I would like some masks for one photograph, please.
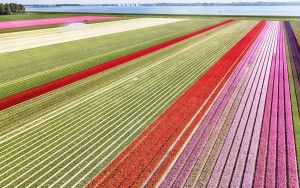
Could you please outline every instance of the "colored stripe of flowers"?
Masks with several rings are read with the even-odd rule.
[[[121,57],[104,63],[75,73],[58,79],[26,90],[4,98],[0,99],[0,111],[15,105],[31,99],[62,87],[88,77],[104,71],[117,66],[128,62],[159,50],[175,44],[203,33],[219,27],[230,23],[235,20],[227,20],[217,24],[207,27],[189,34],[181,36],[176,38],[159,44],[131,54],[127,55]]]
[[[108,20],[116,19],[119,17],[101,16],[72,16],[72,17],[52,18],[40,19],[24,20],[12,21],[8,21],[0,22],[0,30],[3,29],[9,29],[20,28],[37,26],[50,25],[59,24],[63,24],[81,22],[91,21]]]
[[[296,155],[295,148],[294,133],[292,119],[290,94],[286,59],[283,27],[281,25],[279,33],[277,52],[273,59],[267,95],[267,100],[265,110],[258,156],[255,176],[254,187],[259,187],[263,186],[270,187],[299,187],[297,168]]]
[[[273,24],[271,30],[271,31],[268,35],[267,43],[264,48],[257,56],[256,61],[259,66],[257,74],[255,78],[250,92],[244,94],[248,95],[247,103],[244,107],[243,115],[239,117],[238,121],[234,121],[233,125],[239,121],[238,126],[234,142],[227,160],[228,160],[223,173],[221,183],[220,185],[229,185],[235,187],[241,186],[242,181],[247,184],[251,184],[253,179],[247,179],[243,178],[245,167],[249,167],[249,163],[250,164],[255,167],[255,151],[252,150],[251,153],[253,153],[252,160],[248,161],[248,165],[247,160],[249,159],[248,154],[250,154],[250,146],[255,148],[258,144],[257,140],[259,140],[260,131],[262,118],[266,95],[266,92],[270,67],[272,56],[276,42],[276,35],[275,33],[277,24]],[[254,168],[253,171],[248,173],[254,173]]]
[[[280,187],[286,187],[287,185],[287,165],[286,150],[287,152],[285,125],[286,125],[285,118],[285,113],[279,113],[281,112],[285,112],[285,105],[284,88],[285,84],[287,84],[284,80],[283,75],[284,77],[283,68],[284,64],[286,64],[285,60],[286,56],[283,53],[285,52],[284,45],[284,32],[282,28],[280,28],[279,39],[279,43],[278,47],[279,55],[278,59],[279,63],[279,75],[277,76],[279,85],[278,94],[279,92],[278,101],[278,114],[277,112],[278,120],[278,134],[277,143],[278,147],[277,156],[278,160],[277,161],[277,185]]]
[[[169,164],[183,145],[197,124],[202,118],[205,113],[237,66],[240,60],[263,28],[266,22],[261,21],[240,41],[216,63],[204,74],[180,97],[166,110],[136,139],[114,160],[97,176],[91,181],[88,187],[127,186],[140,186],[166,154],[169,148],[176,140],[181,133],[185,131],[183,135],[169,154],[162,166],[163,171],[158,171],[159,173],[164,171]]]
[[[222,92],[208,113],[203,121],[199,126],[197,130],[179,157],[166,177],[160,187],[167,187],[171,186],[178,187],[182,187],[195,164],[198,158],[204,147],[210,138],[212,132],[216,133],[215,127],[217,126],[218,120],[222,114],[225,108],[229,101],[230,97],[233,93],[238,84],[246,70],[246,69],[250,62],[250,60],[257,50],[262,40],[266,35],[266,29],[264,29],[259,37],[249,50],[246,55],[241,62],[239,66],[229,81],[224,88]],[[205,160],[204,157],[200,159]]]
[[[253,125],[253,122],[249,121],[249,116],[256,115],[257,108],[253,107],[253,112],[251,109],[256,96],[260,97],[259,91],[262,86],[263,76],[266,74],[263,71],[268,63],[264,62],[265,54],[266,56],[269,49],[270,51],[270,38],[269,36],[265,39],[265,43],[262,47],[253,58],[252,60],[254,68],[254,74],[252,74],[250,78],[245,91],[240,94],[242,98],[235,114],[228,133],[224,142],[210,178],[208,185],[208,187],[229,186],[230,182],[233,178],[237,178],[235,182],[231,182],[233,183],[240,184],[240,173],[234,175],[233,172],[236,167],[236,162],[244,163],[245,158],[243,157],[243,153],[239,153],[241,145],[248,145],[241,143],[246,142],[249,137],[244,137],[246,131],[250,132]],[[247,147],[244,147],[244,150],[247,150]],[[248,126],[250,130],[246,130]],[[237,157],[239,157],[239,161],[237,161]],[[234,185],[239,187],[241,185]],[[240,172],[239,170],[236,172]]]
[[[249,147],[248,154],[244,151],[244,157],[246,157],[246,159],[245,164],[236,164],[237,169],[239,169],[239,173],[240,177],[243,176],[243,180],[241,185],[245,187],[249,187],[253,186],[254,175],[255,173],[255,168],[258,152],[259,142],[261,133],[261,129],[263,120],[265,106],[267,98],[267,92],[269,80],[269,77],[271,70],[273,55],[276,51],[276,45],[277,41],[278,29],[277,28],[279,23],[277,22],[270,22],[276,27],[272,27],[273,32],[269,35],[272,35],[270,43],[270,48],[267,53],[265,60],[261,60],[267,65],[265,73],[263,80],[263,85],[261,89],[259,103],[254,105],[257,107],[257,113],[256,115],[251,137],[251,142]],[[247,133],[245,134],[249,134],[251,133]],[[244,171],[244,173],[241,172]]]

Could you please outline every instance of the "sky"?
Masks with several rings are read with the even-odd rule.
[[[283,1],[290,1],[288,0],[0,0],[0,3],[5,3],[12,2],[24,4],[65,4],[69,3],[80,4],[92,4],[111,3],[158,3],[162,2],[173,3],[186,3],[205,2],[253,2],[262,1],[266,2]]]

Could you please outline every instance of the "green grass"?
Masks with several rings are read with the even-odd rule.
[[[0,86],[0,98],[41,84],[67,75],[110,60],[162,42],[194,31],[221,21],[220,19],[206,20],[197,20],[193,20],[185,21],[142,29],[108,35],[58,44],[9,53],[0,54],[0,58],[2,61],[0,63],[1,68],[0,83],[5,84],[5,85]]]
[[[192,19],[193,18],[197,19],[202,18],[202,19],[213,18],[221,18],[226,19],[231,18],[241,20],[260,20],[264,19],[269,20],[300,20],[300,17],[298,16],[257,16],[255,15],[251,16],[231,15],[196,15],[176,14],[140,14],[116,13],[80,13],[80,12],[76,14],[80,14],[97,15],[110,15],[115,16],[134,17],[171,17],[184,18],[188,18]],[[60,12],[47,12],[50,14],[63,14]],[[34,13],[38,14],[41,12],[31,12]],[[75,13],[69,12],[67,13],[71,14],[73,14]],[[45,12],[41,13],[44,14],[48,14]],[[65,11],[64,14],[66,13]]]
[[[2,135],[0,147],[0,187],[4,185],[13,187],[30,185],[34,187],[38,185],[62,187],[65,182],[65,186],[75,186],[82,187],[120,152],[146,127],[203,73],[250,30],[256,22],[246,21],[241,21],[226,27],[222,27],[167,48],[94,76],[42,96],[4,111],[0,117],[2,124],[0,131]],[[52,113],[61,113],[52,117],[46,118]],[[77,106],[72,106],[73,102]],[[66,105],[71,105],[68,109]]]
[[[299,82],[297,78],[295,67],[293,63],[292,62],[291,55],[291,50],[288,44],[287,40],[286,39],[287,53],[288,67],[289,79],[291,96],[292,110],[293,119],[294,125],[294,131],[296,147],[297,156],[298,170],[299,175],[300,173],[300,120],[299,109],[299,105],[297,101],[297,97],[296,92],[298,88],[299,91]],[[295,34],[299,37],[298,38],[299,40],[300,36],[296,34],[300,34],[295,30],[296,25],[294,23],[292,26],[294,30]]]

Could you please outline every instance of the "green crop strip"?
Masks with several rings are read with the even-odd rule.
[[[139,50],[159,43],[194,31],[220,21],[217,19],[212,21],[204,20],[196,20],[184,21],[177,23],[154,27],[147,28],[134,31],[125,32],[87,39],[48,46],[9,53],[0,54],[0,58],[1,60],[0,65],[2,69],[0,77],[0,98],[3,97],[8,96],[15,93],[41,84],[93,66],[104,62]]]
[[[82,187],[121,151],[150,123],[204,72],[252,28],[256,22],[252,21],[240,21],[193,38],[103,73],[83,80],[79,82],[3,111],[0,120],[3,124],[0,130],[1,139],[0,148],[0,185],[14,186],[47,186],[51,185],[59,187],[66,186]]]
[[[291,95],[292,110],[293,116],[294,127],[297,156],[298,169],[298,173],[300,173],[300,122],[299,109],[299,105],[297,102],[296,89],[298,80],[297,77],[295,68],[293,64],[292,63],[291,56],[292,56],[289,44],[288,45],[288,40],[286,40],[287,50],[286,54],[287,54],[288,67],[289,79]],[[296,36],[299,40],[299,32],[295,32],[295,31],[299,31],[295,29],[296,25],[293,24],[293,29],[295,33]],[[299,82],[298,85],[299,87]]]

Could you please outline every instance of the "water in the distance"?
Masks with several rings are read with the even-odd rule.
[[[128,13],[135,14],[133,13],[144,14],[189,14],[212,15],[247,15],[270,16],[300,16],[300,6],[62,6],[60,7],[32,8],[28,7],[27,6],[27,10],[32,11],[40,11],[63,12],[77,12],[100,13]]]

